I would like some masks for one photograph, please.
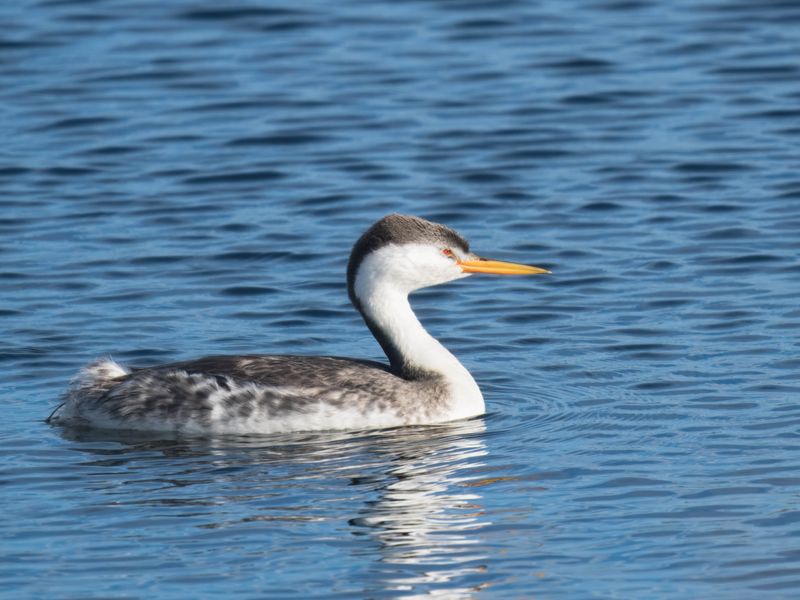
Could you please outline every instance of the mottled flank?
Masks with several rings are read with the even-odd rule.
[[[75,387],[68,393],[64,403],[51,418],[55,422],[65,421],[90,424],[95,427],[121,428],[186,432],[244,433],[396,426],[447,419],[447,384],[434,374],[411,382],[398,377],[382,364],[332,357],[264,356],[219,356],[134,370],[129,373],[111,361],[98,361],[83,371]]]

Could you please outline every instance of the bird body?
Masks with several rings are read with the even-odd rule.
[[[426,331],[413,312],[407,296],[415,290],[481,272],[505,274],[531,274],[548,272],[541,268],[481,259],[470,252],[466,241],[449,228],[414,217],[390,214],[373,225],[355,244],[347,268],[348,295],[388,357],[391,364],[337,357],[315,356],[217,356],[138,369],[124,367],[109,359],[101,359],[82,369],[61,405],[51,414],[50,421],[103,428],[198,433],[265,433],[338,429],[368,429],[445,422],[484,414],[484,401],[478,385],[460,361]]]

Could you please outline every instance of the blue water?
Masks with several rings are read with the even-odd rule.
[[[570,1],[268,2],[22,0],[0,4],[0,446],[0,594],[9,598],[453,598],[798,598],[800,584],[800,3],[780,1]],[[473,278],[419,293],[413,302],[423,321],[474,373],[488,401],[487,417],[453,425],[374,432],[185,440],[50,428],[43,421],[80,365],[103,354],[137,366],[219,353],[313,353],[380,358],[380,349],[347,302],[343,274],[351,243],[373,221],[391,210],[416,214],[454,226],[484,255],[549,267],[554,275],[525,279]]]

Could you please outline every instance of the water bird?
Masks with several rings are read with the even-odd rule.
[[[426,331],[409,305],[410,292],[476,274],[527,275],[550,273],[544,268],[482,258],[470,251],[468,242],[451,228],[413,216],[391,214],[374,223],[354,244],[347,267],[347,290],[351,301],[386,354],[390,364],[342,357],[269,355],[215,356],[142,368],[127,368],[108,358],[97,360],[79,372],[59,407],[49,416],[49,422],[102,428],[201,434],[234,433],[240,434],[343,429],[359,430],[444,422],[477,416],[486,412],[483,396],[471,374],[445,347]]]

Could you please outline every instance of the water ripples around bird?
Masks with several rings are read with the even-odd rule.
[[[406,597],[687,598],[797,597],[800,586],[800,407],[800,177],[797,172],[800,8],[791,2],[713,1],[442,2],[236,3],[26,0],[0,6],[0,288],[3,520],[0,524],[1,588],[15,598],[53,597]],[[474,374],[487,397],[487,416],[461,423],[384,431],[186,439],[48,427],[43,421],[79,367],[102,354],[136,366],[228,353],[315,353],[381,359],[380,349],[348,303],[343,273],[352,242],[370,223],[393,210],[422,216],[457,228],[480,254],[549,267],[554,275],[529,279],[470,279],[420,292],[412,301],[422,321]]]

